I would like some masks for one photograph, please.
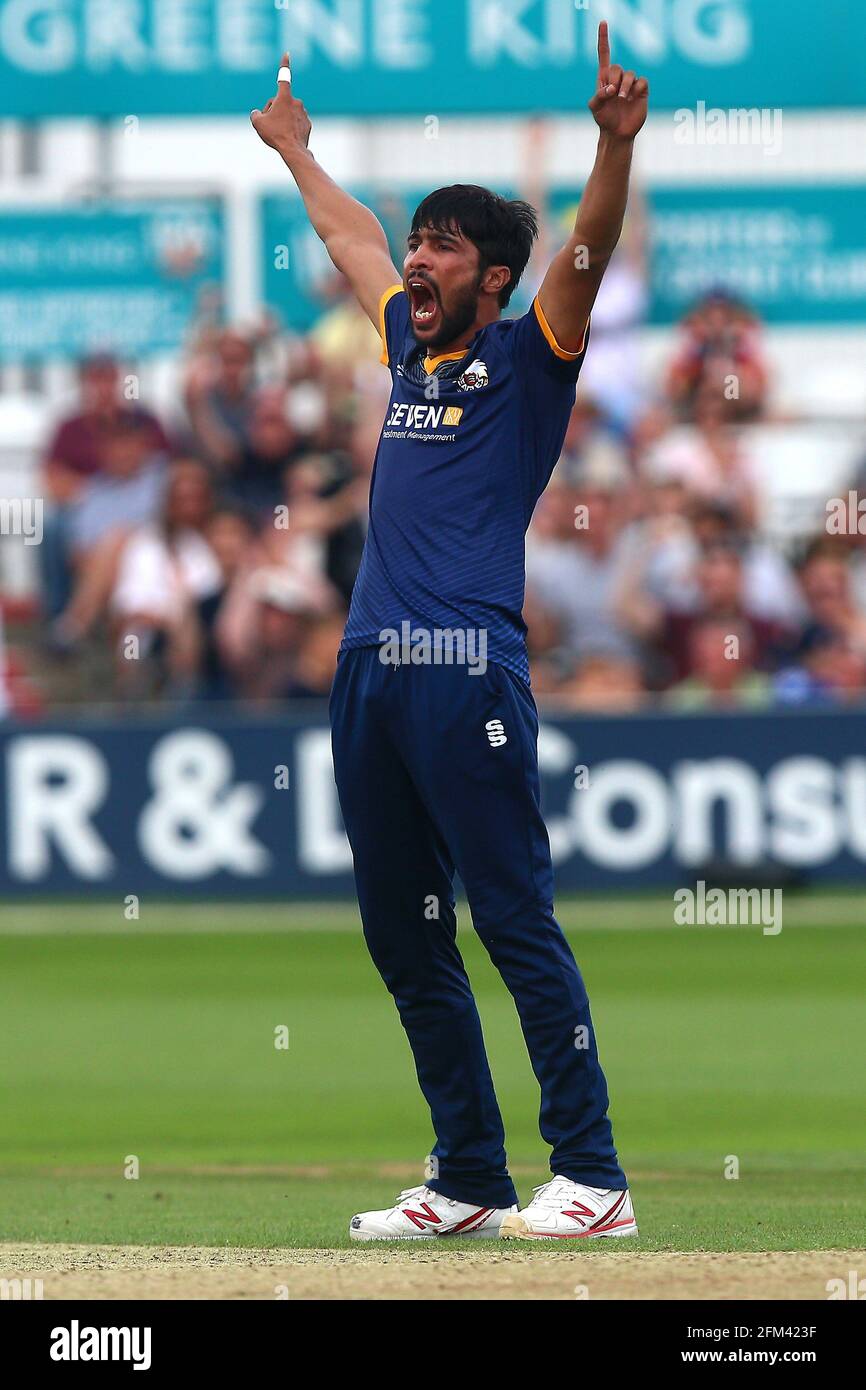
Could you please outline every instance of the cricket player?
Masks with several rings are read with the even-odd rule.
[[[353,1216],[349,1233],[356,1239],[620,1237],[638,1234],[631,1199],[613,1142],[608,1103],[584,982],[554,915],[551,855],[539,804],[536,707],[531,693],[523,620],[525,531],[559,456],[587,346],[590,312],[622,228],[634,139],[647,117],[648,81],[611,63],[607,24],[598,27],[598,83],[589,105],[600,131],[597,153],[568,242],[553,259],[530,310],[520,319],[501,319],[528,260],[538,226],[533,208],[478,186],[456,185],[429,193],[414,213],[401,278],[377,218],[330,180],[308,149],[311,121],[292,89],[286,54],[275,97],[250,117],[260,138],[279,152],[298,185],[313,226],[379,332],[393,386],[371,478],[369,531],[338,661],[330,704],[334,765],[368,949],[398,1007],[437,1138],[422,1185],[403,1192],[392,1208]],[[522,1209],[507,1167],[504,1132],[474,999],[456,942],[455,868],[465,887],[475,928],[513,996],[541,1096],[540,1130],[551,1151],[551,1177]]]

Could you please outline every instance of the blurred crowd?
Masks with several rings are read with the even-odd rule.
[[[176,411],[162,420],[142,401],[124,364],[102,356],[81,363],[78,407],[57,424],[43,461],[43,493],[51,502],[40,552],[42,595],[51,664],[59,671],[76,664],[100,674],[94,696],[121,699],[276,701],[326,698],[364,540],[370,473],[389,387],[376,333],[350,297],[339,291],[315,329],[304,337],[277,335],[270,329],[204,328],[185,353]],[[785,554],[762,535],[761,500],[742,428],[766,412],[768,377],[760,327],[748,309],[719,290],[688,314],[662,379],[649,390],[639,379],[634,341],[644,314],[644,281],[638,255],[626,243],[612,264],[593,318],[591,349],[561,456],[528,536],[526,610],[534,689],[540,702],[615,712],[661,703],[682,710],[842,703],[859,698],[866,683],[866,536],[829,536],[824,528],[797,554]]]

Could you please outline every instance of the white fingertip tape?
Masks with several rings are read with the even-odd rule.
[[[278,77],[278,82],[291,82],[291,68],[283,66],[279,68]]]

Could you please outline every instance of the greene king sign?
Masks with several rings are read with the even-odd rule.
[[[313,114],[371,115],[550,110],[584,112],[596,68],[596,25],[602,17],[611,21],[617,61],[648,74],[656,110],[692,107],[701,99],[727,107],[770,106],[858,105],[866,101],[866,85],[861,60],[866,38],[866,7],[843,0],[821,0],[821,31],[836,34],[831,85],[816,75],[812,32],[819,12],[803,0],[591,0],[440,0],[0,0],[0,86],[3,116],[241,114],[267,99],[282,49],[290,48],[300,91]]]

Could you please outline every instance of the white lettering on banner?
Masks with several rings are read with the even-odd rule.
[[[213,66],[230,73],[262,70],[282,45],[291,47],[294,64],[300,69],[320,54],[332,66],[352,70],[369,61],[383,71],[409,71],[429,68],[444,57],[432,40],[438,22],[435,0],[286,0],[275,6],[272,0],[130,0],[6,0],[0,7],[0,49],[9,63],[23,71],[47,75],[70,71],[82,63],[97,73],[113,67],[135,74],[203,73]],[[751,0],[607,0],[602,10],[635,67],[678,57],[709,68],[736,64],[752,49]],[[580,45],[588,59],[595,61],[596,28],[585,8],[563,0],[468,0],[465,35],[450,34],[448,45],[464,44],[470,62],[483,69],[504,61],[529,69],[573,64]]]
[[[824,759],[812,756],[795,756],[778,763],[768,774],[766,780],[767,799],[776,811],[776,818],[769,832],[768,849],[771,856],[785,863],[813,865],[831,860],[839,853],[844,841],[843,808],[836,803],[837,770]]]
[[[683,759],[662,770],[636,757],[591,761],[590,749],[564,729],[541,724],[538,743],[540,769],[562,809],[546,818],[554,862],[560,866],[579,854],[586,863],[610,871],[636,875],[667,857],[688,868],[720,856],[744,867],[768,857],[791,868],[831,864],[844,854],[866,863],[866,756],[839,760],[802,754],[781,758],[762,774],[745,758]],[[264,804],[265,789],[253,783],[236,783],[231,739],[190,727],[169,732],[153,744],[147,766],[153,790],[144,804],[124,793],[130,780],[121,757],[107,755],[92,739],[55,733],[9,735],[6,754],[7,869],[11,879],[31,885],[48,882],[58,865],[84,882],[106,881],[117,873],[118,861],[126,865],[129,837],[135,833],[144,864],[170,881],[204,880],[220,871],[262,880],[278,871],[252,827]],[[351,870],[351,854],[341,821],[327,728],[300,729],[293,741],[292,786],[296,813],[296,862],[300,873],[323,880]],[[578,756],[591,774],[578,785],[572,776]],[[110,799],[114,809],[103,830],[95,821]]]
[[[267,66],[280,42],[273,29],[273,7],[258,0],[151,0],[150,8],[143,0],[81,0],[80,7],[77,0],[7,0],[0,8],[0,49],[9,63],[24,71],[45,74],[65,72],[82,63],[97,73],[115,65],[132,73],[205,73],[217,59],[221,68],[230,72],[259,71]],[[329,10],[300,1],[306,11],[314,15],[320,37],[329,30],[340,34],[345,48],[346,24]],[[149,35],[144,22],[148,11],[153,15],[152,31]],[[350,9],[361,10],[356,0],[349,0]]]
[[[216,55],[219,66],[227,70],[248,71],[265,71],[273,62],[275,49],[280,49],[280,43],[274,44],[273,30],[270,26],[270,16],[269,7],[261,4],[258,0],[232,0],[224,10],[222,23],[218,25]]]
[[[737,863],[745,864],[754,861],[755,846],[763,840],[763,800],[761,776],[752,766],[733,757],[679,762],[673,769],[673,781],[678,814],[674,842],[675,857],[683,864],[701,864],[714,855],[714,810],[717,803],[725,805],[726,856]]]
[[[723,758],[677,762],[667,775],[638,761],[618,760],[591,764],[591,779],[569,797],[565,815],[549,815],[547,824],[554,864],[568,861],[577,849],[589,863],[635,873],[668,853],[681,865],[698,865],[718,854],[744,866],[768,856],[793,867],[825,864],[847,851],[856,860],[866,861],[866,758],[849,758],[839,766],[817,756],[796,756],[781,760],[763,775],[744,759]],[[538,747],[540,772],[556,778],[571,767],[578,748],[561,730],[541,725]],[[611,816],[617,803],[628,808],[627,823],[617,825]],[[715,812],[725,810],[720,826]]]
[[[231,752],[225,741],[209,731],[186,729],[171,734],[158,741],[150,757],[148,771],[155,794],[142,810],[138,834],[141,851],[154,868],[171,877],[188,880],[202,878],[223,870],[245,877],[266,874],[272,860],[266,849],[252,834],[250,825],[262,806],[263,790],[252,784],[231,784],[234,767]]]
[[[201,0],[185,0],[179,5],[169,0],[153,0],[154,45],[161,58],[161,66],[172,72],[191,72],[206,71],[212,62],[208,31],[209,5]],[[107,0],[112,7],[116,7],[116,0]]]
[[[752,50],[750,7],[754,0],[636,0],[606,0],[599,18],[608,18],[612,30],[631,51],[630,65],[641,66],[666,59],[674,53],[700,65],[721,66],[742,61]],[[596,58],[595,25],[587,24],[584,30],[585,56],[590,59]]]
[[[67,869],[90,882],[108,877],[115,861],[90,819],[105,799],[109,783],[109,766],[100,749],[84,738],[62,735],[23,736],[9,742],[7,757],[7,812],[9,869],[13,877],[33,882],[48,876],[52,866],[52,849],[64,859]]]
[[[662,61],[676,54],[702,66],[720,66],[738,63],[750,53],[753,44],[749,0],[606,0],[597,18],[607,18],[618,41],[628,49],[630,62],[637,67]],[[596,62],[596,25],[576,6],[569,6],[561,0],[470,0],[468,50],[473,63],[488,68],[505,58],[524,67],[537,67],[543,64],[565,64],[573,60],[577,49],[577,25],[581,24],[584,56]]]
[[[291,0],[290,29],[285,33],[286,45],[290,46],[293,64],[297,67],[302,66],[310,60],[315,50],[322,52],[330,63],[342,68],[358,68],[364,61],[364,16],[361,0],[338,0],[326,5],[317,0]]]
[[[85,0],[84,10],[83,59],[87,67],[95,72],[101,72],[117,64],[134,72],[148,71],[149,63],[149,52],[137,26],[140,16],[123,0]]]
[[[422,12],[428,0],[378,0],[373,9],[373,52],[376,63],[385,68],[398,70],[421,69],[434,62],[434,54],[430,45],[423,40],[422,28],[429,23],[429,15]]]
[[[330,737],[328,730],[311,730],[299,734],[295,747],[295,757],[298,775],[296,779],[297,851],[299,867],[305,872],[316,874],[344,873],[352,868],[351,848],[342,825],[334,776]]]
[[[591,786],[572,793],[571,807],[577,823],[576,840],[587,858],[606,867],[636,870],[660,858],[669,846],[671,825],[671,799],[664,774],[644,763],[635,760],[619,759],[592,766]],[[629,803],[634,811],[631,823],[626,826],[615,825],[610,816],[616,803]]]
[[[0,9],[0,49],[11,63],[23,70],[46,74],[63,71],[75,65],[76,57],[76,28],[65,0],[7,0],[6,5]]]
[[[540,65],[545,59],[545,45],[521,25],[521,21],[534,6],[534,0],[470,0],[470,17],[469,48],[472,60],[480,66],[492,66],[504,55],[520,65],[533,67]]]
[[[698,64],[712,66],[728,65],[742,61],[752,49],[752,31],[749,10],[750,0],[673,0],[669,13],[669,33],[675,38],[679,54]]]
[[[673,0],[638,0],[637,7],[629,0],[624,4],[619,0],[607,0],[603,14],[599,13],[598,18],[608,20],[611,31],[617,40],[628,44],[636,59],[635,67],[663,59],[667,53],[668,39],[667,12]],[[584,56],[597,62],[596,27],[590,22],[584,26],[583,39]],[[674,27],[675,38],[680,31]]]

